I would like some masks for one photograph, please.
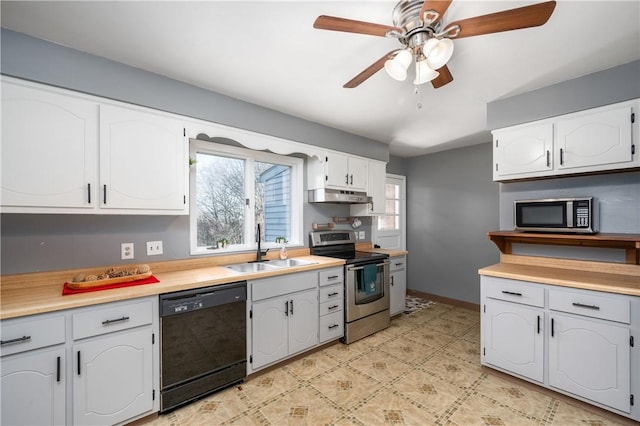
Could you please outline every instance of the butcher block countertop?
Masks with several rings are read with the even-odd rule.
[[[308,249],[289,249],[289,257],[314,262],[314,264],[243,274],[227,269],[221,265],[247,262],[255,259],[255,254],[244,254],[150,263],[152,273],[161,282],[155,283],[66,295],[62,296],[64,282],[69,281],[77,274],[88,274],[103,270],[109,267],[43,272],[2,276],[0,292],[0,319],[5,319],[123,300],[221,284],[245,280],[256,279],[333,267],[342,267],[344,260],[318,256],[311,256]],[[267,259],[277,259],[277,253],[268,253]],[[118,268],[126,265],[114,265]]]
[[[636,296],[640,296],[640,266],[636,265],[583,261],[564,259],[539,258],[526,256],[508,255],[502,254],[501,263],[482,268],[477,272],[482,275],[575,288]]]

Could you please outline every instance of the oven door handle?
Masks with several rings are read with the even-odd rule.
[[[347,267],[348,272],[349,271],[355,271],[364,269],[364,266],[356,267],[351,266]],[[382,266],[386,266],[390,265],[390,262],[388,261],[384,261],[386,262],[379,263],[375,265],[377,267]]]

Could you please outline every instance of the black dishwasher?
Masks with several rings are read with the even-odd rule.
[[[160,411],[164,413],[220,389],[243,381],[246,376],[246,281],[228,284],[164,294],[160,295],[161,369],[161,388]]]

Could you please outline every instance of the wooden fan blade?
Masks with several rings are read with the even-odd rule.
[[[447,10],[452,2],[452,0],[425,0],[419,15],[421,20],[424,16],[424,12],[428,10],[434,10],[439,13],[439,17],[432,22],[433,25],[440,20]]]
[[[446,65],[436,70],[439,72],[439,76],[435,78],[435,79],[431,81],[432,84],[435,89],[439,88],[453,81],[453,77],[450,71]]]
[[[550,17],[556,5],[556,1],[548,1],[543,3],[522,7],[504,11],[456,21],[451,23],[446,26],[445,31],[455,25],[460,26],[460,33],[454,38],[461,38],[526,28],[538,26],[545,24]]]
[[[388,31],[395,31],[402,34],[402,29],[392,26],[353,20],[337,17],[322,15],[315,20],[313,27],[317,29],[321,29],[345,32],[364,34],[384,37]]]
[[[384,67],[384,63],[396,52],[401,49],[395,49],[397,50],[390,51],[364,70],[351,80],[344,85],[343,88],[354,88],[358,86],[377,72]]]

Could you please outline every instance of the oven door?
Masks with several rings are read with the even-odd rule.
[[[349,322],[374,314],[389,308],[389,289],[390,273],[389,269],[390,261],[385,261],[381,262],[377,261],[375,263],[371,263],[355,265],[348,265],[345,267],[346,283],[345,293],[346,301],[346,321]]]

